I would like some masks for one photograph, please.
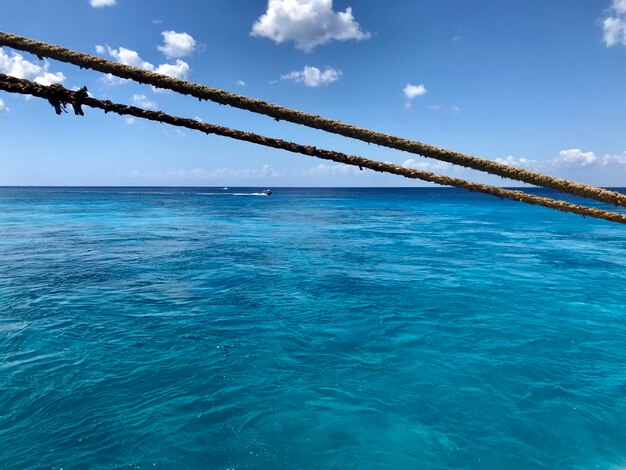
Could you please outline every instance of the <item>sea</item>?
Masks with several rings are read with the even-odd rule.
[[[447,188],[274,188],[271,196],[262,196],[257,188],[25,188],[0,188],[0,469],[612,469],[626,469],[626,226]],[[535,194],[555,196],[550,190],[529,189]]]

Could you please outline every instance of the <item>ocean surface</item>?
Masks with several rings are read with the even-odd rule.
[[[271,197],[254,195],[260,188],[0,188],[0,469],[326,469],[556,469],[626,469],[626,226],[450,189],[276,189]]]

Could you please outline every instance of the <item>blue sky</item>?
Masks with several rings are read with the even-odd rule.
[[[416,140],[599,185],[626,186],[626,0],[416,0],[412,1],[348,0],[217,0],[208,1],[72,0],[58,2],[31,0],[4,4],[0,13],[0,29],[261,99]],[[87,110],[86,117],[56,116],[47,102],[0,93],[0,185],[371,186],[420,185],[414,181],[326,163],[318,160],[222,138]],[[65,87],[86,86],[95,97],[139,105],[223,125],[487,183],[516,185],[507,181],[400,152],[377,147],[246,112],[157,91],[148,86],[113,81],[96,72],[85,71],[3,48],[0,54],[0,71],[47,84],[60,81]]]

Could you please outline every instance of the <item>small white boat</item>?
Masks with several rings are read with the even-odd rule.
[[[259,193],[265,195],[270,196],[272,195],[272,191],[270,189],[266,189],[260,192],[262,193]]]

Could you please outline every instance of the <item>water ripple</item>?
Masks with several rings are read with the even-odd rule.
[[[257,189],[68,189],[2,188],[0,200],[0,468],[582,468],[618,468],[626,462],[626,269],[626,244],[622,227],[446,189],[335,189],[277,190],[271,198],[220,197],[256,193]]]

